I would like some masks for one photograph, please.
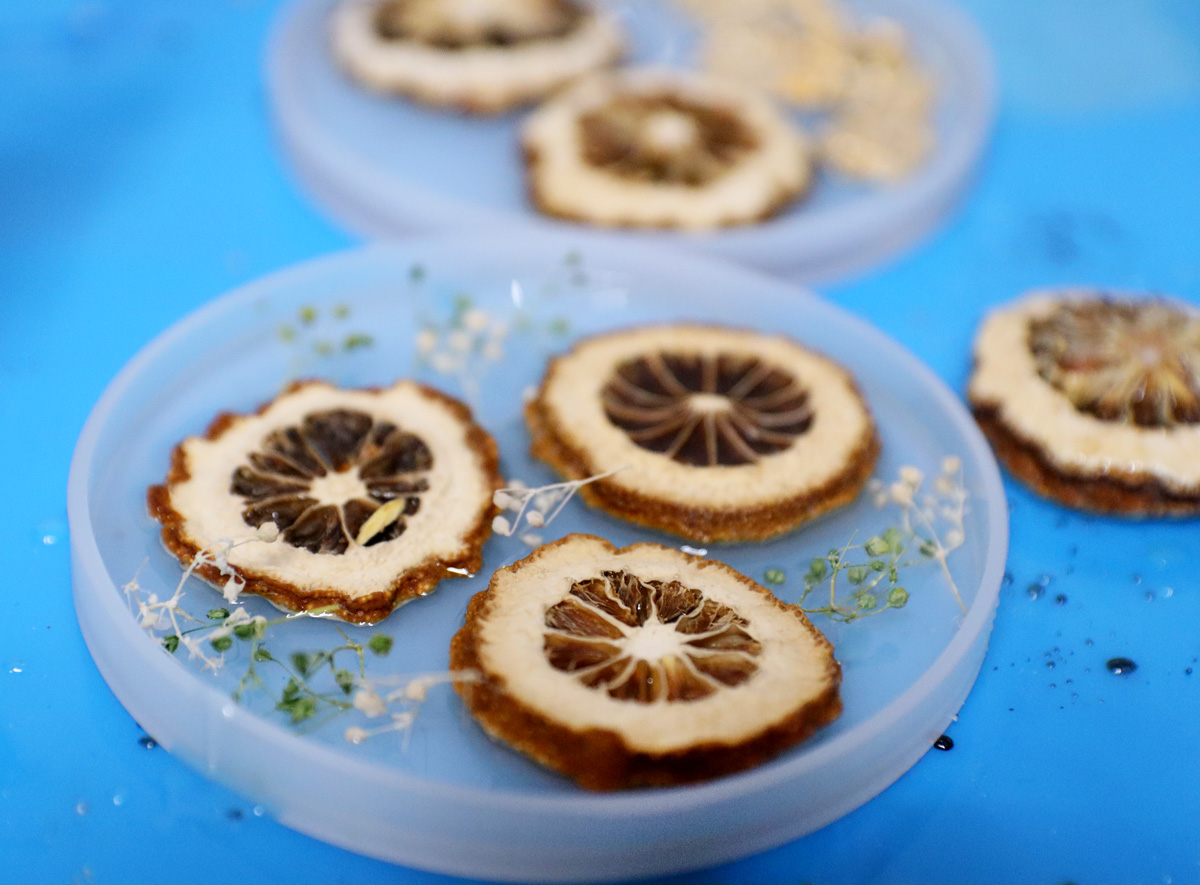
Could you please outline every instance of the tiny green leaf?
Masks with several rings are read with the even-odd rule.
[[[314,698],[310,696],[300,696],[282,705],[281,708],[287,711],[290,715],[291,724],[296,724],[312,717],[316,711],[316,702]]]
[[[411,282],[416,283],[422,282],[426,276],[425,268],[419,264],[414,264],[410,269],[409,276]]]
[[[890,606],[894,608],[902,608],[907,604],[909,596],[905,588],[897,586],[891,589],[887,595],[887,601]]]
[[[928,557],[932,557],[937,551],[937,546],[931,541],[924,541],[919,545],[919,550],[921,554]]]
[[[234,635],[243,640],[248,640],[254,638],[256,631],[256,625],[253,623],[241,623],[234,626],[233,631]]]
[[[817,558],[812,561],[809,570],[809,574],[818,581],[826,575],[828,570],[826,560]]]
[[[162,644],[167,651],[173,654],[177,651],[180,641],[178,636],[174,634],[163,637]]]
[[[223,652],[232,647],[233,643],[232,638],[226,635],[211,639],[210,645],[218,652]]]
[[[305,325],[309,325],[315,321],[317,317],[317,312],[315,308],[311,306],[303,306],[298,313],[298,318],[301,323]]]
[[[876,607],[878,601],[875,595],[871,593],[862,593],[855,598],[855,607],[861,610],[870,610]]]
[[[224,608],[215,608],[207,612],[207,617],[211,620],[223,621],[230,616],[230,612]]]
[[[350,309],[348,305],[344,304],[338,304],[333,309],[333,314],[336,319],[343,320],[349,317],[350,313]]]
[[[300,684],[294,679],[289,679],[283,690],[282,695],[283,702],[287,703],[299,696],[300,690]]]
[[[352,673],[345,669],[340,669],[335,671],[335,680],[344,693],[348,695],[352,691],[354,684],[354,677]]]
[[[303,652],[296,652],[291,655],[291,661],[294,668],[302,677],[307,677],[309,672],[310,662],[309,655]]]
[[[557,317],[548,322],[547,330],[551,335],[558,336],[566,335],[570,329],[570,325],[568,320],[562,317]]]
[[[294,328],[286,324],[280,324],[278,331],[278,337],[285,342],[290,342],[294,340],[296,336]]]
[[[886,570],[887,564],[882,560],[873,560],[868,564],[872,571],[877,572],[882,572]]]
[[[385,656],[389,653],[393,645],[393,638],[385,634],[377,633],[369,639],[368,646],[376,655]]]
[[[786,576],[783,570],[778,568],[768,568],[764,574],[764,579],[767,583],[777,585],[785,582]]]
[[[263,648],[257,648],[253,655],[254,660],[258,662],[267,662],[273,660],[273,657],[267,649]]]
[[[346,336],[342,346],[345,351],[350,352],[372,346],[374,342],[373,337],[367,334],[361,333],[355,333]]]
[[[865,579],[867,574],[867,570],[860,566],[853,566],[846,570],[847,579],[854,585],[860,585]]]

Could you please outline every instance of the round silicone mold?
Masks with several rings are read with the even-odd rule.
[[[236,290],[179,322],[143,349],[107,387],[81,433],[72,464],[68,496],[76,607],[85,639],[104,678],[137,721],[172,754],[266,808],[288,826],[364,854],[451,874],[530,881],[646,876],[699,867],[766,849],[819,828],[874,797],[925,753],[962,704],[981,666],[998,598],[1007,546],[1007,513],[997,468],[983,439],[957,398],[921,363],[871,325],[788,284],[715,261],[583,236],[531,235],[517,231],[505,235],[433,238],[369,247],[302,264]],[[449,689],[433,690],[407,734],[389,733],[355,746],[343,738],[347,726],[373,725],[354,709],[316,727],[294,728],[266,690],[230,699],[249,654],[245,642],[235,643],[220,671],[211,674],[140,627],[123,586],[136,574],[142,587],[166,599],[179,581],[180,567],[158,544],[158,527],[145,512],[145,488],[164,476],[174,442],[203,428],[220,409],[250,410],[295,376],[323,375],[343,384],[379,384],[408,373],[474,401],[478,420],[498,438],[505,475],[538,484],[554,478],[527,457],[521,393],[540,376],[546,358],[580,333],[674,319],[732,324],[788,334],[836,359],[853,371],[875,415],[884,448],[877,475],[890,479],[906,464],[936,474],[945,455],[960,456],[968,502],[965,543],[949,560],[967,608],[961,611],[937,569],[926,563],[903,573],[911,597],[907,607],[845,625],[814,614],[844,667],[844,715],[812,739],[755,770],[695,786],[592,795],[485,738]],[[394,639],[388,658],[368,657],[370,678],[444,669],[450,637],[460,625],[467,601],[495,569],[528,552],[518,538],[492,537],[481,575],[444,583],[373,629],[346,627],[359,641],[379,630]],[[771,567],[791,574],[774,592],[795,602],[808,560],[889,523],[871,500],[861,500],[795,533],[767,543],[710,546],[707,553],[758,579]],[[467,304],[489,316],[514,318],[504,357],[487,364],[465,385],[414,363],[416,334]],[[543,533],[547,539],[586,530],[622,545],[638,540],[679,541],[614,519],[574,501]],[[277,659],[341,643],[334,622],[300,617],[272,627],[265,641]],[[200,614],[223,602],[219,593],[197,582],[183,600]],[[249,613],[278,616],[263,600],[243,598]],[[263,671],[269,691],[278,692],[284,677]]]
[[[301,184],[332,217],[367,238],[523,223],[542,229],[569,229],[571,225],[541,217],[527,201],[518,146],[519,113],[492,118],[463,117],[369,92],[342,74],[331,57],[326,20],[335,0],[301,0],[283,10],[266,58],[268,87],[281,142]],[[763,223],[702,234],[645,231],[605,233],[613,239],[676,245],[810,281],[844,275],[876,264],[921,239],[946,217],[967,187],[988,140],[994,114],[995,90],[989,50],[972,22],[960,10],[940,0],[859,0],[850,7],[863,17],[886,16],[903,24],[921,61],[938,85],[937,148],[925,164],[907,179],[890,186],[856,185],[822,174],[810,197]],[[644,0],[620,7],[634,43],[634,61],[672,64],[687,63],[695,30],[664,0]]]

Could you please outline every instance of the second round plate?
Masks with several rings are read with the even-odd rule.
[[[191,765],[262,805],[288,826],[366,855],[451,874],[530,881],[612,879],[668,873],[729,860],[797,838],[852,810],[883,790],[926,752],[962,704],[981,666],[996,606],[1007,547],[1007,513],[997,468],[983,439],[958,399],[919,361],[869,324],[790,285],[722,263],[598,238],[518,233],[435,238],[364,248],[297,266],[237,290],[179,322],[140,352],[109,385],[84,426],[72,464],[68,500],[77,613],[92,656],[120,701],[157,741]],[[170,655],[162,633],[139,627],[137,600],[170,598],[180,579],[180,565],[159,546],[158,527],[146,514],[146,487],[163,479],[176,441],[203,430],[219,410],[250,411],[294,378],[321,376],[346,385],[386,384],[398,376],[415,376],[472,402],[479,421],[498,439],[504,475],[536,486],[556,479],[528,456],[521,397],[539,379],[547,358],[581,334],[672,319],[721,323],[787,334],[851,369],[875,415],[884,450],[876,474],[890,480],[907,464],[935,476],[945,456],[959,456],[966,491],[965,542],[948,561],[967,608],[963,613],[936,567],[926,562],[903,571],[909,605],[848,624],[813,615],[844,667],[844,715],[812,739],[755,770],[700,785],[592,795],[487,739],[445,685],[429,692],[411,728],[350,744],[346,728],[375,728],[381,720],[320,702],[313,716],[291,723],[288,673],[322,652],[381,634],[392,640],[388,655],[365,654],[366,676],[378,683],[446,669],[449,639],[461,624],[467,602],[496,569],[527,554],[520,538],[492,537],[480,575],[449,581],[374,628],[355,628],[316,618],[279,619],[262,640],[273,660],[253,659],[248,641],[237,639],[224,653],[203,642],[200,650],[224,663],[212,673],[182,645]],[[768,568],[786,573],[773,589],[785,601],[798,601],[811,558],[882,530],[896,517],[863,495],[858,502],[771,543],[712,545],[706,553],[761,581]],[[646,539],[679,546],[681,541],[624,523],[574,501],[541,534],[548,540],[584,530],[623,545]],[[204,624],[222,595],[190,581],[179,604]],[[463,346],[456,333],[497,327],[503,322],[502,352]],[[258,598],[243,598],[248,615],[279,616]],[[331,677],[317,688],[345,701]],[[464,364],[438,355],[474,353]]]
[[[376,238],[416,232],[461,230],[522,223],[544,230],[568,230],[572,225],[539,216],[527,199],[518,145],[521,113],[485,119],[440,112],[369,92],[343,74],[330,55],[327,20],[336,0],[298,0],[283,11],[268,49],[267,84],[281,141],[302,185],[335,219],[364,236]],[[915,174],[892,186],[856,185],[822,174],[809,198],[763,223],[704,234],[643,231],[609,232],[611,239],[675,245],[810,281],[833,278],[874,265],[917,241],[943,220],[967,187],[987,141],[994,113],[994,81],[988,47],[969,18],[944,0],[854,0],[849,6],[860,17],[885,16],[902,24],[937,89],[936,150]],[[640,0],[617,6],[631,36],[633,62],[688,66],[695,30],[667,0]]]

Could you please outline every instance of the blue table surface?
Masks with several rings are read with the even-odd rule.
[[[278,4],[264,0],[5,0],[0,6],[0,408],[3,417],[0,573],[6,577],[0,633],[0,882],[209,883],[238,879],[303,883],[427,883],[452,880],[356,856],[289,830],[237,795],[208,781],[148,741],[103,682],[82,642],[72,602],[65,503],[67,464],[85,416],[108,381],[144,342],[193,309],[244,280],[353,243],[309,204],[290,179],[272,137],[260,76],[264,38]],[[1009,570],[983,672],[949,734],[953,749],[931,751],[900,780],[864,807],[803,840],[725,866],[670,878],[669,882],[824,883],[1200,883],[1200,671],[1197,522],[1130,522],[1086,516],[1046,503],[1008,481],[1012,534]],[[1003,99],[995,139],[975,188],[947,225],[915,251],[868,275],[823,288],[821,293],[884,328],[961,390],[974,328],[984,310],[1034,286],[1074,282],[1159,291],[1200,303],[1200,4],[1193,0],[965,0],[995,48]],[[1116,655],[1135,660],[1137,671],[1114,676],[1105,666]]]

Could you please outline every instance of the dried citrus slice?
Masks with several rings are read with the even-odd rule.
[[[332,18],[334,54],[346,70],[365,85],[386,92],[402,94],[436,106],[480,113],[497,113],[540,98],[578,76],[616,61],[622,50],[622,36],[612,16],[576,0],[343,0]]]
[[[980,329],[976,344],[976,365],[968,393],[979,423],[1008,467],[1037,491],[1066,505],[1097,511],[1143,516],[1200,513],[1200,310],[1166,300],[1109,295],[1087,290],[1041,291],[990,315]]]
[[[771,216],[804,191],[811,175],[808,142],[763,96],[727,83],[689,72],[642,69],[590,76],[537,109],[526,122],[523,137],[531,195],[538,208],[549,215],[612,226],[685,228],[698,229],[747,223]]]
[[[592,790],[675,784],[714,777],[756,765],[800,741],[839,715],[841,674],[830,644],[797,607],[783,602],[727,565],[654,544],[636,544],[619,550],[601,538],[575,534],[541,548],[523,560],[496,572],[488,588],[471,599],[464,625],[451,642],[451,668],[478,671],[482,680],[455,686],[486,732]]]
[[[252,415],[220,414],[202,437],[188,437],[174,449],[166,483],[149,488],[150,514],[161,522],[163,545],[186,565],[202,550],[255,535],[255,529],[272,522],[280,533],[275,543],[240,543],[225,553],[229,566],[245,584],[244,591],[262,595],[283,610],[320,610],[344,620],[373,624],[399,605],[431,591],[442,578],[477,571],[494,512],[492,496],[500,481],[495,443],[460,402],[414,382],[401,381],[388,388],[351,390],[313,381],[295,383]],[[196,573],[212,583],[225,581],[218,569],[205,564]]]
[[[551,361],[536,397],[525,407],[534,454],[572,480],[612,473],[579,489],[586,501],[621,517],[699,541],[760,539],[779,534],[853,499],[872,471],[879,449],[872,418],[850,375],[831,361],[784,337],[717,327],[679,325],[650,327],[608,333],[581,341],[570,352]]]

